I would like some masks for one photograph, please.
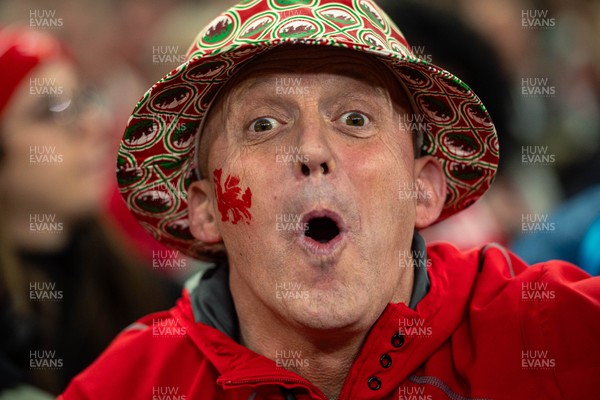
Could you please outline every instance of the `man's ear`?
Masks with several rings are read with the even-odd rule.
[[[441,213],[446,199],[446,181],[443,169],[438,159],[429,155],[415,159],[415,186],[418,191],[416,210],[415,228],[420,229],[424,228],[435,222]]]
[[[189,227],[190,231],[195,238],[207,244],[215,244],[222,241],[222,237],[217,224],[218,222],[214,206],[214,196],[209,179],[202,179],[192,183],[188,189],[188,207]]]

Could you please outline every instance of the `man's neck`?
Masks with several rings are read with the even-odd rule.
[[[240,296],[235,304],[239,320],[241,344],[258,353],[275,361],[279,366],[297,373],[319,388],[330,400],[337,399],[342,389],[345,379],[367,336],[375,321],[363,329],[346,328],[329,331],[299,328],[284,321],[265,306],[249,300],[247,296]],[[414,275],[412,270],[407,270],[401,285],[389,302],[401,302],[408,304],[411,297]]]
[[[336,399],[341,391],[344,381],[353,361],[358,353],[366,336],[366,332],[349,337],[327,338],[320,343],[309,339],[296,330],[279,331],[271,330],[262,330],[258,331],[251,325],[241,323],[241,341],[244,346],[275,361],[277,365],[297,373],[324,392],[328,399]]]

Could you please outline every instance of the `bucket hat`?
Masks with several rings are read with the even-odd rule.
[[[234,74],[259,55],[284,44],[294,44],[342,47],[374,56],[393,71],[410,99],[414,112],[420,115],[426,127],[422,152],[440,159],[447,182],[447,192],[444,206],[438,222],[471,205],[488,189],[494,179],[499,158],[497,135],[489,114],[480,100],[468,86],[451,73],[415,56],[400,30],[376,4],[369,0],[245,0],[221,14],[199,33],[187,54],[187,61],[167,74],[148,90],[138,102],[128,122],[120,146],[117,165],[117,177],[120,191],[128,207],[141,224],[159,241],[196,259],[212,259],[224,249],[222,244],[208,245],[193,238],[188,228],[187,188],[198,176],[196,169],[196,138],[213,99]]]

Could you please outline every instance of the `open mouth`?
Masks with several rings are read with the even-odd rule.
[[[304,249],[312,255],[329,257],[333,259],[338,256],[345,246],[347,241],[347,227],[343,218],[334,211],[325,209],[321,209],[311,211],[303,216],[301,221],[304,225],[304,230],[300,235],[300,242]]]
[[[304,235],[312,239],[317,242],[324,244],[328,243],[339,235],[340,231],[339,227],[335,221],[328,217],[316,217],[308,220],[307,224],[307,228]]]

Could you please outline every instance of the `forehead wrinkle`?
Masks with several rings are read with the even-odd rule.
[[[381,83],[373,84],[365,79],[365,76],[349,72],[353,71],[345,68],[338,71],[294,72],[292,79],[304,79],[315,84],[332,87],[330,92],[334,93],[337,98],[343,91],[343,96],[348,99],[357,100],[365,100],[365,97],[383,97],[387,103],[391,103],[391,96],[389,91]],[[252,72],[244,74],[246,76],[238,76],[237,82],[231,81],[228,89],[223,91],[223,96],[226,101],[228,108],[233,108],[231,104],[232,100],[237,100],[242,96],[246,96],[265,87],[271,89],[275,87],[277,78],[287,78],[287,76],[281,77],[277,75],[281,72],[280,68],[277,72],[271,72],[267,70],[261,70],[254,74]],[[279,100],[282,98],[275,94],[274,88],[271,92],[260,93],[260,99],[268,100],[272,98]],[[333,81],[341,77],[351,79],[351,80],[341,85],[339,80]],[[307,85],[306,80],[297,84],[300,85]],[[245,102],[238,102],[238,106],[245,105]]]

